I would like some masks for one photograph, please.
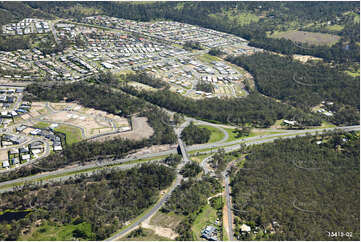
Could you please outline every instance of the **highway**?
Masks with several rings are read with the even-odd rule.
[[[150,159],[155,157],[178,153],[176,149],[171,149],[165,151],[147,154],[120,159],[105,161],[99,164],[98,162],[91,162],[85,165],[80,165],[80,161],[74,166],[44,173],[37,174],[29,177],[25,177],[3,182],[0,182],[0,188],[0,192],[4,192],[1,187],[6,185],[6,186],[23,182],[29,182],[33,180],[38,180],[41,178],[46,178],[47,176],[51,176],[65,174],[71,172],[80,172],[83,170],[100,167],[101,168],[110,165],[118,165],[126,162],[138,160],[143,159]],[[195,151],[199,150],[223,147],[227,152],[235,150],[239,148],[239,144],[243,143],[247,145],[261,144],[262,143],[271,142],[276,139],[281,138],[293,138],[297,136],[305,136],[307,131],[310,135],[320,131],[320,129],[312,129],[310,130],[301,130],[302,132],[298,130],[289,130],[283,133],[252,137],[241,139],[234,141],[221,144],[208,144],[188,146],[186,148],[187,152],[191,151]],[[340,129],[348,131],[354,130],[355,131],[359,131],[361,126],[347,126],[345,127],[341,127],[326,129],[324,130],[331,130]],[[206,150],[201,153],[211,153],[216,151],[214,150]],[[176,133],[180,133],[178,130]]]
[[[349,126],[333,128],[323,129],[297,130],[288,130],[281,134],[274,134],[247,138],[225,143],[219,143],[196,145],[185,147],[180,137],[181,130],[191,121],[189,119],[178,128],[174,128],[178,138],[178,144],[182,152],[183,160],[177,169],[178,171],[189,160],[187,152],[188,151],[218,147],[229,145],[224,147],[227,152],[235,150],[239,148],[239,144],[243,143],[247,145],[259,144],[269,142],[279,138],[292,138],[298,136],[305,136],[307,133],[312,134],[325,130],[334,130],[339,129],[347,131],[355,130],[356,131],[360,130],[360,126]],[[120,164],[130,161],[155,157],[168,154],[177,153],[177,149],[172,149],[166,151],[142,155],[143,156],[125,158],[101,163],[93,162],[83,166],[79,165],[77,166],[39,174],[29,177],[25,177],[0,183],[0,193],[13,190],[12,186],[22,182],[29,182],[55,175],[60,176],[63,174],[66,176],[49,179],[47,181],[55,181],[64,180],[74,175],[75,174],[67,176],[66,173],[77,171],[80,171],[91,168],[103,168],[108,165]],[[144,221],[155,214],[163,205],[177,186],[179,185],[182,179],[182,176],[178,174],[176,180],[172,185],[167,192],[152,208],[152,209],[130,226],[123,230],[122,230],[106,240],[115,240],[120,238],[130,231],[136,228]],[[224,174],[226,198],[229,228],[228,229],[230,240],[233,240],[232,219],[232,214],[231,210],[232,206],[230,199],[229,178]],[[137,165],[137,163],[118,166],[117,169],[128,169]],[[208,150],[202,153],[213,153],[214,151]],[[201,163],[205,165],[205,161]],[[1,186],[7,186],[2,188]]]

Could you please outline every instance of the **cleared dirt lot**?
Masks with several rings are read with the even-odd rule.
[[[8,160],[8,150],[7,149],[5,150],[0,150],[0,161],[3,161]]]
[[[273,38],[283,38],[291,40],[297,42],[306,43],[314,45],[332,45],[336,43],[340,38],[340,36],[323,33],[315,33],[311,32],[299,31],[291,30],[293,31],[280,32],[276,33],[271,36]]]
[[[101,141],[102,141],[115,138],[123,138],[135,140],[140,140],[144,138],[149,138],[154,132],[152,128],[148,125],[147,118],[143,117],[133,117],[132,120],[133,131],[124,132],[116,134],[106,136],[97,138],[92,140]]]
[[[306,55],[293,55],[293,57],[294,59],[305,63],[306,62],[310,60],[317,61],[322,61],[322,59],[317,57]]]

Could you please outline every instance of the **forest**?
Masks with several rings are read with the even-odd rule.
[[[235,64],[243,67],[254,76],[258,89],[262,94],[282,100],[287,102],[294,106],[302,108],[306,110],[313,106],[320,104],[322,100],[326,100],[349,105],[359,108],[359,98],[358,91],[360,87],[359,78],[352,77],[336,69],[322,63],[312,64],[305,64],[287,57],[283,57],[269,53],[257,53],[250,56],[229,57],[228,60]]]
[[[169,87],[169,85],[168,83],[156,78],[150,76],[144,72],[138,72],[140,73],[130,74],[129,74],[121,76],[121,79],[128,81],[132,81],[142,83],[150,86],[156,88],[165,88]]]
[[[225,123],[231,123],[248,124],[254,127],[268,127],[275,123],[277,119],[288,119],[295,120],[304,126],[316,126],[320,125],[322,120],[320,116],[302,111],[301,109],[297,109],[286,104],[282,104],[262,95],[256,93],[251,94],[244,98],[237,98],[223,99],[213,98],[200,100],[196,100],[179,95],[168,90],[150,91],[138,90],[131,86],[127,85],[119,87],[124,91],[130,94],[144,99],[149,102],[176,112],[196,118],[211,121]]]
[[[66,240],[103,240],[124,226],[126,222],[133,219],[157,201],[159,197],[159,191],[168,187],[175,178],[175,173],[172,169],[161,165],[147,164],[123,171],[112,169],[94,173],[90,176],[82,175],[77,175],[65,181],[37,186],[26,186],[21,189],[1,194],[0,209],[12,212],[27,211],[26,215],[21,218],[5,220],[0,222],[0,240],[21,240],[27,236],[36,240],[32,235],[36,229],[37,233],[46,233],[47,228],[56,226],[60,229],[73,224],[72,236]],[[49,234],[47,240],[56,239],[57,234]],[[88,226],[75,226],[77,225],[88,225]],[[91,228],[86,231],[86,227]]]
[[[145,102],[137,98],[133,98],[124,93],[116,92],[105,86],[101,86],[94,84],[90,84],[86,82],[77,82],[75,83],[60,85],[47,86],[34,83],[28,86],[26,90],[30,95],[24,97],[25,100],[34,101],[42,100],[46,101],[55,102],[63,101],[70,102],[75,101],[86,107],[103,110],[116,115],[127,116],[140,111],[145,107]]]
[[[206,128],[202,128],[195,125],[194,122],[190,122],[190,124],[182,130],[181,137],[184,142],[188,145],[199,144],[207,143],[210,138],[211,134],[211,131]]]
[[[269,143],[248,147],[246,159],[243,168],[235,169],[231,175],[233,204],[236,217],[236,224],[235,235],[243,240],[327,240],[359,240],[360,232],[359,226],[360,220],[360,163],[360,152],[359,133],[339,133],[329,133],[284,140],[277,140],[273,143]],[[239,226],[243,223],[250,225],[252,230],[265,229],[267,233],[260,232],[256,235],[252,234],[242,235]],[[353,238],[329,238],[327,231],[347,231],[352,232]],[[321,144],[316,143],[321,140]]]
[[[184,166],[180,172],[183,176],[184,177],[196,177],[199,173],[203,171],[202,167],[200,167],[198,163],[193,161],[192,161],[188,163],[184,165]]]
[[[176,188],[167,202],[161,209],[162,212],[167,213],[173,211],[177,214],[181,214],[187,217],[177,226],[176,232],[180,235],[175,240],[193,240],[193,236],[191,226],[193,222],[197,215],[201,212],[201,208],[207,204],[207,198],[221,191],[221,184],[214,178],[208,176],[204,176],[201,180],[190,179],[187,181],[182,181],[181,185]]]
[[[258,53],[251,56],[228,57],[228,60],[244,68],[254,76],[257,88],[262,94],[279,99],[294,106],[302,109],[308,112],[313,107],[319,104],[323,101],[332,101],[338,108],[336,112],[347,106],[353,110],[352,114],[354,117],[344,124],[357,124],[358,123],[360,96],[359,98],[360,83],[358,77],[351,77],[343,72],[322,63],[312,64],[303,64],[290,58],[266,53]]]

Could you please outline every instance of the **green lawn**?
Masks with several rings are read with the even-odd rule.
[[[73,126],[63,125],[59,125],[58,127],[54,129],[55,131],[63,133],[66,135],[66,142],[69,146],[70,145],[74,143],[79,142],[82,138],[81,134],[81,130],[79,128],[71,127]]]
[[[129,238],[128,236],[132,236],[132,233],[131,233],[127,236],[122,238],[121,240],[124,241],[170,241],[171,239],[157,235],[153,230],[149,229],[142,228],[143,232],[143,234],[141,235]]]
[[[222,131],[217,128],[214,127],[209,125],[197,125],[198,127],[205,128],[211,131],[212,132],[210,138],[207,143],[212,143],[217,142],[223,139],[224,137],[224,135]]]
[[[353,77],[359,77],[360,75],[360,71],[354,72],[348,70],[344,72],[347,72],[345,73]]]
[[[200,162],[204,161],[202,160],[206,158],[207,157],[211,155],[209,154],[205,154],[203,155],[199,155],[191,157],[191,160],[201,163]]]
[[[335,25],[337,24],[333,25],[329,25],[326,27],[328,30],[335,31],[342,31],[344,27],[345,26],[339,25]]]
[[[229,135],[229,137],[226,142],[229,142],[244,138],[257,136],[266,135],[282,133],[282,131],[277,132],[271,131],[259,131],[252,129],[249,135],[248,136],[236,137],[237,135],[237,133],[233,132],[235,129],[229,128],[224,128],[227,132]]]
[[[34,127],[39,128],[40,128],[44,129],[49,127],[50,125],[51,124],[47,122],[43,122],[41,121],[39,122],[34,125]]]
[[[248,137],[252,137],[256,135],[251,131],[250,135],[248,136],[236,137],[237,135],[238,134],[232,131],[236,130],[232,128],[224,128],[228,134],[229,136],[229,137],[226,142],[229,142],[237,140],[243,138]]]
[[[203,211],[197,216],[193,224],[192,225],[193,236],[194,240],[200,240],[201,232],[201,230],[205,228],[208,225],[214,224],[215,220],[217,219],[216,210],[209,205],[207,204],[204,208],[203,206]]]
[[[221,59],[219,58],[208,54],[204,54],[200,56],[198,56],[198,59],[205,62],[210,63],[214,61],[218,61]]]
[[[72,224],[61,226],[45,224],[39,227],[34,229],[31,233],[23,235],[19,238],[19,240],[36,241],[45,241],[54,240],[58,241],[73,240],[77,240],[81,238],[74,238],[73,233],[73,231],[77,229],[83,231],[87,236],[87,238],[83,238],[83,239],[90,240],[94,240],[95,238],[94,234],[91,231],[91,225],[85,222],[75,225]]]

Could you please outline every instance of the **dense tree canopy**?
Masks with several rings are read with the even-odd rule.
[[[232,62],[243,67],[254,76],[258,90],[265,95],[279,99],[307,111],[324,101],[329,101],[335,103],[335,106],[331,108],[335,111],[342,110],[346,106],[353,111],[348,115],[353,115],[346,124],[349,124],[353,122],[358,123],[360,95],[359,97],[360,83],[358,77],[352,77],[336,69],[320,63],[316,64],[303,64],[290,58],[266,53],[259,53],[251,56],[247,56],[229,57],[228,59]],[[338,116],[333,120],[337,121]]]
[[[90,225],[90,233],[87,233],[80,228],[73,231],[73,237],[79,239],[79,237],[85,240],[104,240],[117,230],[125,225],[126,222],[134,218],[140,214],[146,209],[157,201],[159,195],[159,191],[165,189],[171,184],[175,177],[174,171],[169,168],[153,164],[149,164],[123,171],[113,170],[109,170],[95,173],[90,176],[79,176],[68,180],[64,182],[57,182],[53,184],[48,184],[37,187],[25,187],[19,190],[2,194],[0,207],[2,211],[6,209],[17,211],[30,210],[30,213],[26,217],[9,221],[5,220],[0,223],[0,240],[18,240],[22,230],[28,226],[35,227],[35,223],[48,224],[59,227],[69,225],[86,224]]]
[[[188,145],[198,144],[207,143],[210,138],[211,132],[211,131],[206,128],[199,127],[193,124],[195,123],[191,122],[188,126],[184,128],[181,134],[181,137],[184,142]]]
[[[255,127],[269,127],[277,120],[282,118],[296,120],[300,123],[306,126],[316,126],[321,124],[321,118],[316,115],[306,113],[299,109],[293,108],[288,105],[280,103],[257,93],[251,94],[244,98],[236,98],[224,99],[212,98],[200,100],[196,100],[179,95],[168,90],[154,91],[137,90],[130,86],[125,85],[121,87],[124,91],[159,106],[164,107],[170,110],[197,118],[225,123],[248,123]]]
[[[208,177],[207,176],[202,178],[202,180],[197,180],[191,179],[187,181],[182,181],[181,185],[176,188],[167,202],[162,209],[162,211],[167,213],[173,211],[177,214],[181,214],[187,217],[177,226],[176,230],[179,235],[175,240],[193,240],[193,236],[191,228],[192,223],[197,215],[200,211],[203,206],[207,204],[207,198],[215,194],[221,190],[221,186],[219,182],[214,178]]]
[[[248,149],[248,153],[244,168],[231,176],[233,203],[235,215],[241,219],[240,223],[248,223],[254,228],[258,226],[270,229],[270,225],[274,220],[281,225],[271,237],[262,237],[258,239],[264,240],[268,238],[274,240],[331,240],[326,231],[348,231],[353,232],[352,240],[359,240],[359,225],[360,220],[359,213],[360,194],[359,163],[360,156],[359,151],[359,134],[353,133],[335,133],[284,140],[279,140],[273,143],[254,146]],[[346,239],[338,237],[333,239],[342,240]],[[318,140],[323,142],[317,145]],[[239,231],[239,227],[235,231]]]

